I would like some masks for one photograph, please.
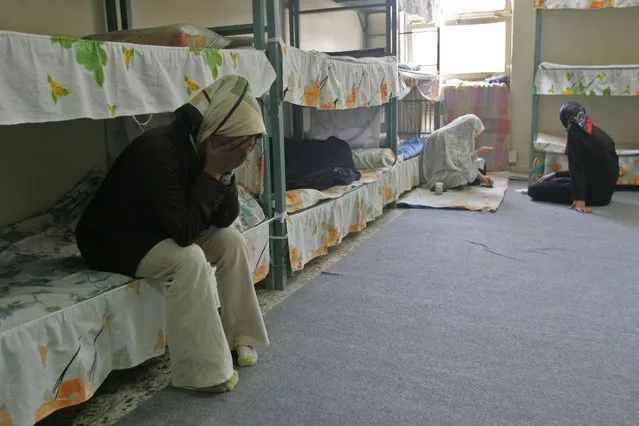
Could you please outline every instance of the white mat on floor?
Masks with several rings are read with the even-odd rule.
[[[420,187],[413,190],[408,193],[397,202],[397,207],[424,208],[457,209],[476,211],[495,212],[498,208],[503,200],[508,186],[508,179],[501,177],[493,177],[494,181],[494,186],[490,188],[478,186],[468,186],[461,190],[448,190],[441,195],[437,195],[429,189]]]

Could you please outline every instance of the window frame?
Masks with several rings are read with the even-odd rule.
[[[506,0],[505,9],[496,11],[484,12],[468,13],[450,16],[445,19],[445,26],[475,25],[497,23],[505,22],[506,32],[504,73],[510,77],[512,66],[512,4],[513,0]],[[412,37],[412,33],[416,31],[431,30],[437,30],[434,24],[428,24],[424,22],[407,22],[404,24],[406,39],[405,47],[401,52],[407,60],[406,62],[411,63],[413,46]],[[483,79],[497,74],[493,72],[477,72],[475,73],[463,73],[440,75],[443,79],[457,79],[468,80]],[[432,64],[439,66],[440,64]]]

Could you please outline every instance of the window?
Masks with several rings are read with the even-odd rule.
[[[440,53],[440,74],[451,77],[468,77],[503,73],[507,72],[510,64],[511,22],[510,6],[512,0],[442,0],[445,25],[440,28]],[[406,56],[403,60],[413,64],[429,67],[437,65],[437,28],[418,23],[407,23]]]

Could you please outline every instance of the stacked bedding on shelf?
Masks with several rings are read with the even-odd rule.
[[[131,367],[164,353],[164,283],[87,270],[78,252],[73,232],[80,214],[102,179],[102,174],[92,173],[51,208],[39,216],[16,223],[0,231],[0,377],[7,378],[6,392],[0,392],[0,423],[30,425],[59,409],[84,402],[89,399],[111,371]],[[263,96],[275,79],[275,73],[264,52],[252,50],[226,50],[156,46],[36,35],[0,31],[0,56],[13,67],[0,70],[0,124],[4,125],[89,118],[94,119],[119,118],[152,113],[154,125],[166,124],[174,110],[222,75],[231,74],[241,75],[248,79],[256,96]],[[239,170],[241,214],[233,225],[242,232],[248,243],[254,283],[263,279],[269,271],[269,225],[256,198],[263,190],[264,163],[262,149],[255,149],[244,169]],[[29,90],[23,90],[25,82],[33,82]],[[109,142],[117,146],[118,138],[111,138]],[[126,136],[120,143],[132,140]]]
[[[534,148],[535,152],[534,169],[534,179],[537,179],[543,175],[550,172],[556,172],[568,170],[568,163],[567,158],[564,153],[566,145],[565,137],[559,137],[547,134],[539,133],[535,142]],[[617,185],[622,186],[639,186],[639,148],[633,149],[617,148],[617,153],[619,157],[620,171],[619,177]]]

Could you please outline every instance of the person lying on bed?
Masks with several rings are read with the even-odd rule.
[[[221,78],[194,97],[192,101],[176,111],[176,121],[169,126],[148,131],[133,141],[117,159],[98,191],[83,214],[76,230],[77,242],[82,255],[91,268],[141,278],[161,279],[165,281],[166,336],[170,354],[173,386],[207,392],[221,392],[232,390],[240,378],[234,370],[231,349],[237,352],[239,366],[248,366],[257,362],[256,346],[265,347],[269,342],[253,285],[245,239],[232,225],[240,211],[234,169],[243,163],[260,138],[266,133],[260,109],[247,80],[236,75]]]
[[[460,188],[467,185],[480,185],[493,186],[493,179],[485,175],[478,169],[477,162],[478,156],[487,155],[493,150],[489,147],[485,147],[475,150],[475,140],[484,130],[484,126],[481,120],[475,115],[469,114],[457,118],[447,125],[433,132],[427,139],[422,152],[421,162],[422,166],[422,183],[428,188],[434,188],[437,182],[441,182],[444,189]]]
[[[560,120],[567,132],[566,152],[569,170],[545,175],[528,188],[528,194],[533,200],[571,205],[577,211],[583,213],[589,213],[593,211],[589,206],[604,206],[609,204],[614,193],[619,175],[619,161],[614,141],[604,130],[593,124],[592,120],[588,117],[584,108],[579,103],[571,102],[563,105],[560,110]]]

